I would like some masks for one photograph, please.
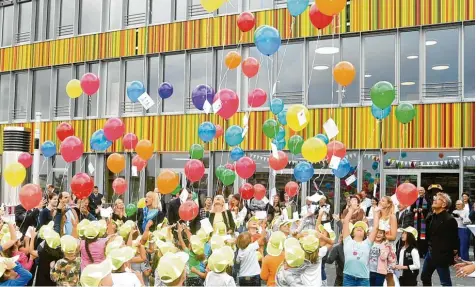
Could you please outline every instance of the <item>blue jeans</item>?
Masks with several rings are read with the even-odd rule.
[[[470,231],[468,228],[464,227],[465,228],[458,228],[458,233],[460,244],[459,252],[459,256],[465,261],[469,261],[469,255],[470,235]]]
[[[361,278],[355,277],[344,273],[343,286],[370,286],[369,278]]]
[[[383,286],[386,276],[375,272],[370,272],[370,286]]]
[[[423,286],[432,286],[432,276],[435,270],[436,270],[439,276],[441,285],[444,286],[452,286],[452,284],[450,274],[449,266],[441,267],[436,266],[432,260],[431,251],[429,250],[426,255],[425,258],[423,265],[421,276],[421,281],[422,279]]]

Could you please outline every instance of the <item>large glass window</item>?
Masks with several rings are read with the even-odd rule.
[[[360,50],[360,37],[356,36],[357,37],[350,37],[342,38],[342,60],[352,63],[356,72],[353,82],[342,91],[342,104],[353,104],[360,103],[360,93],[361,95],[360,86],[360,67],[361,63]]]
[[[260,64],[259,72],[253,78],[249,79],[244,75],[242,77],[243,81],[248,81],[249,89],[250,93],[253,89],[258,88],[263,89],[266,93],[269,99],[272,87],[272,80],[273,62],[268,57],[264,57],[258,50],[255,46],[249,48],[249,56],[257,59]],[[269,100],[262,106],[265,107],[269,106]],[[243,95],[246,96],[243,101],[247,103],[247,95]]]
[[[162,104],[159,101],[158,93],[158,89],[160,81],[159,76],[159,57],[155,56],[156,57],[150,57],[148,60],[148,83],[147,85],[148,93],[153,100],[157,103],[146,112],[150,113],[157,113],[158,111],[158,106]]]
[[[291,43],[280,48],[277,53],[277,63],[274,68],[277,70],[277,81],[276,96],[282,99],[285,104],[289,104],[302,103],[303,87],[303,43]]]
[[[120,61],[107,62],[107,73],[106,96],[106,115],[118,115],[120,86]]]
[[[0,121],[8,121],[9,106],[8,104],[9,100],[10,88],[9,83],[10,85],[10,75],[8,74],[0,74],[0,95],[2,95],[2,103],[0,106]]]
[[[54,156],[53,163],[53,184],[57,189],[63,191],[63,190],[67,190],[69,189],[68,178],[68,172],[67,172],[69,165],[64,160],[62,156],[58,154]]]
[[[474,25],[464,26],[464,59],[463,64],[464,62],[464,98],[469,99],[475,99],[475,27]],[[474,164],[474,158],[473,161]]]
[[[172,84],[174,88],[174,91],[172,96],[162,102],[163,112],[176,112],[185,110],[184,109],[185,79],[185,54],[175,54],[171,55],[166,55],[164,58],[164,81]]]
[[[360,166],[362,170],[362,175],[361,182],[362,190],[366,190],[368,195],[373,195],[375,189],[376,197],[380,198],[380,170],[379,172],[381,162],[380,158],[380,154],[378,150],[374,150],[370,151],[363,152],[362,157],[360,160]],[[358,182],[355,182],[354,187],[356,188]],[[343,182],[344,186],[345,186],[345,181]],[[358,165],[356,164],[351,166]]]
[[[470,194],[472,202],[476,201],[475,200],[474,195],[475,197],[475,153],[474,149],[472,150],[464,150],[463,153],[463,168],[464,172],[463,179],[463,192],[466,192]]]
[[[248,0],[248,9],[251,10],[270,9],[274,8],[273,7],[273,0],[262,0],[258,1],[254,0]]]
[[[146,10],[147,0],[129,0],[128,2],[127,11],[127,15],[125,18],[125,22],[126,26],[141,25],[145,24],[146,14]]]
[[[32,108],[31,119],[34,120],[35,118],[36,112],[41,112],[42,119],[49,119],[50,103],[50,87],[51,69],[46,69],[44,70],[38,70],[33,72],[33,87],[32,104]]]
[[[121,29],[122,27],[122,0],[109,0],[109,29],[112,30]]]
[[[66,94],[66,86],[68,82],[72,79],[72,71],[71,67],[66,67],[57,69],[57,77],[56,104],[54,108],[54,117],[69,117],[69,112],[70,102],[69,98]]]
[[[419,51],[420,37],[420,31],[410,31],[400,33],[400,82],[399,93],[401,101],[415,101],[419,100],[419,67],[420,55]]]
[[[59,37],[63,36],[72,35],[73,34],[73,30],[75,7],[75,0],[61,0],[60,5],[60,21],[58,31],[58,35]]]
[[[24,2],[19,5],[18,30],[15,41],[18,43],[31,41],[30,40],[31,25],[32,13],[32,1],[28,1],[30,2]]]
[[[150,22],[151,24],[160,23],[166,23],[171,22],[172,8],[172,0],[150,0]]]
[[[308,101],[309,105],[322,105],[337,104],[339,103],[338,84],[334,81],[332,72],[334,67],[339,61],[339,39],[327,39],[323,40],[318,40],[309,42],[308,69],[308,73],[311,78],[308,93]]]
[[[426,31],[425,36],[426,63],[425,72],[426,80],[423,86],[423,95],[428,99],[436,99],[442,97],[460,97],[461,85],[459,79],[459,68],[458,64],[459,58],[459,35],[457,27],[449,29],[430,30]]]
[[[229,14],[238,13],[239,9],[240,1],[238,0],[229,0],[218,9],[218,14],[222,15]]]
[[[190,54],[190,81],[189,90],[190,92],[187,98],[187,109],[196,109],[192,102],[191,95],[194,88],[199,85],[204,84],[208,85],[212,87],[213,80],[212,76],[213,68],[213,54],[210,50],[209,52],[204,52],[194,53]]]
[[[146,192],[148,191],[152,191],[156,188],[155,181],[157,175],[156,164],[156,159],[158,158],[158,154],[154,153],[152,157],[148,160],[147,165],[145,169],[146,179],[145,178],[146,184]]]
[[[224,63],[224,58],[226,54],[232,51],[236,51],[235,47],[230,49],[220,50],[217,51],[217,59],[216,64],[217,62],[216,73],[217,77],[216,82],[216,92],[221,88],[227,88],[236,91],[237,89],[237,83],[238,69],[228,70]]]
[[[179,20],[178,21],[182,20],[186,20],[187,16],[187,9],[188,11],[187,1],[179,0],[172,0],[175,1],[175,20]]]
[[[54,29],[53,25],[54,13],[53,9],[55,0],[37,0],[36,13],[35,36],[35,41],[46,39],[51,39],[54,34]]]
[[[96,0],[82,0],[79,2],[80,8],[80,14],[79,33],[84,34],[98,32],[100,31],[100,26],[102,17],[102,4]]]
[[[20,72],[15,75],[15,88],[14,111],[14,119],[26,119],[28,102],[27,100],[28,86],[28,72]]]
[[[99,96],[97,92],[95,95],[89,96],[84,95],[76,99],[75,100],[75,108],[74,117],[84,117],[97,116],[98,110],[98,100]],[[84,74],[89,72],[94,74],[99,75],[99,63],[90,63],[92,64],[81,65],[77,65],[75,73],[76,73],[76,78],[81,78]]]
[[[188,14],[190,18],[197,18],[209,16],[211,17],[212,15],[212,13],[207,12],[203,7],[200,2],[202,1],[200,0],[189,0],[190,5],[189,7]],[[223,4],[223,7],[225,7],[225,4]]]
[[[127,60],[125,63],[125,73],[126,81],[124,89],[126,91],[127,87],[134,81],[139,81],[143,83],[144,81],[144,59],[135,59],[133,60]],[[140,103],[132,103],[126,93],[124,93],[124,98],[122,99],[124,106],[123,113],[141,113],[143,108]]]
[[[13,33],[14,10],[14,5],[10,5],[8,6],[0,7],[0,17],[3,21],[2,26],[1,24],[2,34],[2,38],[0,42],[0,46],[8,46],[12,45]]]

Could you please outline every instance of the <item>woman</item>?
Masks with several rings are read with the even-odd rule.
[[[379,204],[380,212],[379,222],[374,218],[375,224],[378,224],[378,229],[385,231],[385,238],[392,247],[392,251],[396,254],[396,247],[395,247],[398,227],[397,220],[395,213],[394,206],[393,202],[390,196],[385,196],[381,198]],[[386,278],[387,282],[387,286],[394,286],[395,282],[394,283],[393,270],[393,266],[388,265],[388,272]]]
[[[368,207],[366,211],[366,215],[368,222],[369,229],[373,227],[373,219],[376,208],[378,208],[378,204],[379,202],[378,198],[374,197],[372,197],[371,200],[371,206]]]
[[[87,197],[79,201],[78,208],[75,208],[77,212],[79,215],[79,221],[81,221],[83,219],[87,219],[91,221],[93,221],[97,220],[95,216],[90,212],[89,207],[89,198]]]
[[[127,221],[127,217],[126,216],[124,203],[122,199],[117,199],[115,202],[113,211],[112,220],[117,221],[122,221],[123,223]]]
[[[243,205],[240,194],[233,194],[233,196],[230,203],[231,207],[230,209],[235,223],[235,225],[239,232],[243,231],[242,229],[247,213],[247,208]]]
[[[280,203],[280,199],[279,195],[275,195],[273,198],[273,202],[272,207],[273,207],[275,216],[277,215],[281,215],[281,210],[284,206]]]
[[[353,225],[354,224],[359,221],[364,221],[365,215],[365,211],[360,208],[360,197],[356,196],[357,195],[352,195],[351,197],[350,195],[349,204],[350,206],[355,205],[358,207],[358,208],[354,210],[352,215],[351,216],[350,221]],[[346,217],[350,209],[349,207],[344,210],[343,215],[344,219]]]
[[[465,225],[471,222],[468,217],[469,215],[468,211],[464,207],[462,200],[456,200],[456,208],[453,212],[453,216],[454,216],[458,224],[458,234],[460,245],[459,251],[459,255],[463,261],[469,261],[469,254],[470,234],[470,230]]]
[[[205,198],[204,207],[201,208],[199,213],[200,219],[201,220],[205,218],[208,218],[211,210],[212,208],[212,198],[209,196],[208,196]]]
[[[468,212],[468,215],[473,209],[473,204],[471,203],[471,199],[469,193],[465,192],[463,192],[462,195],[462,200],[464,205],[464,209]]]
[[[44,225],[48,224],[51,220],[52,221],[56,213],[56,208],[58,204],[58,195],[54,193],[50,193],[48,196],[48,202],[47,206],[40,211],[38,222],[37,229],[38,230]]]
[[[146,194],[145,201],[146,206],[142,209],[138,209],[138,219],[137,224],[141,233],[143,233],[148,221],[151,220],[155,223],[153,225],[151,228],[151,232],[155,231],[155,227],[163,221],[165,217],[161,210],[161,206],[159,196],[157,193],[150,191]]]
[[[210,213],[209,220],[213,227],[214,226],[219,222],[224,222],[226,226],[226,230],[231,233],[233,233],[235,229],[235,224],[231,211],[224,208],[225,202],[224,197],[221,195],[216,195],[214,199],[212,209]]]

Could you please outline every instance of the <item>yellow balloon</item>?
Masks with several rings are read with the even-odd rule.
[[[287,112],[286,115],[287,124],[290,128],[291,129],[295,131],[300,131],[304,129],[307,125],[310,120],[310,115],[308,110],[304,105],[300,104],[295,104],[290,107]]]
[[[80,83],[80,81],[76,79],[73,79],[69,81],[66,87],[66,92],[69,97],[75,99],[73,98],[77,98],[81,96],[83,92]]]
[[[227,0],[200,0],[200,2],[204,9],[209,12],[212,12],[216,10],[222,6]]]
[[[137,206],[137,208],[144,208],[146,206],[145,199],[146,198],[142,198],[138,201]]]
[[[12,187],[16,187],[20,185],[25,180],[26,174],[26,170],[24,166],[22,164],[18,163],[11,163],[5,168],[4,173],[4,177],[7,183]]]
[[[326,157],[327,153],[327,146],[323,140],[314,137],[307,139],[302,146],[302,154],[305,159],[312,163],[315,163],[321,161]]]

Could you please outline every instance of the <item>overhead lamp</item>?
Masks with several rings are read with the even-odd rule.
[[[329,66],[325,65],[319,65],[312,68],[315,70],[320,71],[321,71],[329,69]]]
[[[404,86],[408,86],[415,85],[415,82],[409,81],[405,82],[402,82],[401,85]]]
[[[432,46],[437,44],[437,41],[435,40],[427,40],[425,43],[426,46]]]
[[[337,47],[320,47],[315,50],[315,53],[325,55],[330,55],[334,54],[339,53],[339,48]]]
[[[369,78],[373,76],[370,74],[365,74],[364,76],[365,78]]]
[[[432,67],[432,70],[438,71],[445,70],[449,69],[449,65],[436,65]]]
[[[416,55],[411,55],[406,57],[408,58],[406,59],[411,59],[409,60],[413,59],[417,59],[419,57]]]

